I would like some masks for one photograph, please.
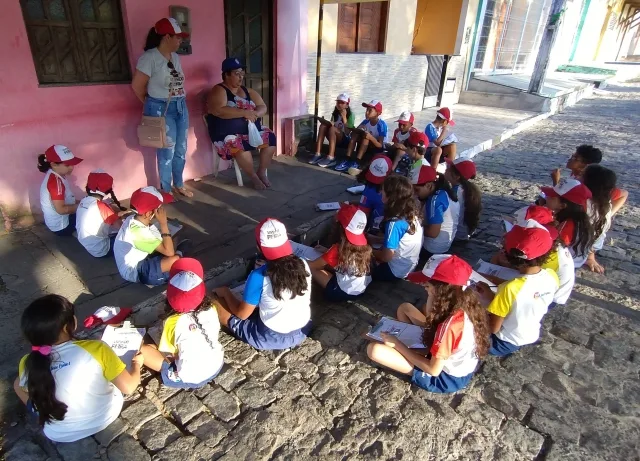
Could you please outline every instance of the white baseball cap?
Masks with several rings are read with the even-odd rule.
[[[365,175],[366,180],[374,184],[381,184],[384,180],[391,170],[392,163],[390,159],[385,155],[379,154],[374,157]]]
[[[260,222],[256,228],[255,233],[257,243],[264,257],[268,260],[275,260],[293,254],[291,243],[290,243],[286,228],[282,222],[274,218],[266,218]]]
[[[401,123],[399,122],[413,124],[414,122],[414,115],[409,111],[403,111],[400,116],[398,120],[396,122]]]
[[[350,98],[348,94],[349,93],[340,93],[336,99],[336,101],[340,101],[348,103],[346,104],[350,103]]]

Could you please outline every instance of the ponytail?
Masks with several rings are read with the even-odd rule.
[[[122,211],[126,211],[128,209],[125,207],[123,207],[117,198],[112,188],[105,193],[108,193],[111,197],[111,198],[118,208]]]
[[[593,220],[592,224],[594,229],[594,238],[600,238],[608,223],[608,215],[612,207],[611,200],[611,196],[616,186],[617,178],[615,172],[600,165],[592,164],[585,169],[582,177],[583,183],[592,193],[591,201],[592,211],[594,211],[592,218]]]
[[[198,318],[198,314],[203,311],[210,309],[213,304],[212,300],[206,295],[203,300],[199,306],[195,310],[191,311],[188,315],[190,315],[200,330],[206,341],[212,350],[216,350],[216,347],[208,335],[202,324],[200,322]]]
[[[46,158],[45,154],[40,154],[38,157],[38,163],[37,167],[40,172],[45,173],[51,168],[51,163],[46,160]]]
[[[590,248],[594,241],[593,228],[588,216],[582,205],[577,204],[560,197],[560,200],[566,207],[556,213],[556,219],[560,224],[571,219],[574,223],[575,227],[574,234],[570,245],[575,255],[585,255]]]
[[[478,225],[482,208],[481,199],[481,193],[478,187],[473,183],[462,177],[460,177],[460,186],[463,190],[464,204],[464,222],[467,226],[470,234],[472,234],[476,229]]]
[[[435,186],[434,193],[439,190],[444,190],[447,194],[450,200],[455,201],[453,202],[458,202],[458,198],[456,193],[454,192],[452,187],[448,181],[445,178],[443,174],[440,174],[435,182]]]
[[[294,255],[290,255],[267,262],[266,275],[270,278],[274,296],[277,300],[282,300],[282,295],[284,291],[290,291],[292,299],[298,296],[302,296],[310,287],[308,286],[307,279],[310,275],[307,271],[305,264],[302,259]]]
[[[144,51],[147,51],[151,49],[156,48],[160,45],[163,36],[158,34],[153,26],[149,31],[145,41]]]

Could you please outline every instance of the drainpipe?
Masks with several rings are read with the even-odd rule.
[[[323,13],[325,0],[319,0],[318,24],[317,43],[316,77],[315,94],[314,117],[313,123],[314,143],[317,142],[317,135],[316,122],[319,110],[320,88],[320,77],[321,63],[322,43],[323,19]]]
[[[441,75],[440,84],[439,90],[437,98],[437,107],[441,107],[446,81],[447,71],[448,67],[448,63],[451,57],[450,55],[444,55],[443,64]]]

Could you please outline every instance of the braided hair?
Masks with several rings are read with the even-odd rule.
[[[205,329],[201,323],[198,318],[198,314],[211,308],[213,304],[212,300],[206,295],[203,300],[199,306],[188,314],[194,321],[212,350],[217,349],[213,342],[209,337]]]

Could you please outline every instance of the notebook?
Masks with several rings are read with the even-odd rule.
[[[422,338],[424,329],[418,326],[398,321],[388,317],[383,317],[367,334],[368,337],[378,341],[383,342],[381,335],[382,332],[396,337],[409,348],[417,348],[419,349],[427,347],[423,344]]]

